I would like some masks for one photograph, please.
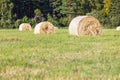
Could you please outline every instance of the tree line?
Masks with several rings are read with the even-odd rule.
[[[18,28],[19,24],[23,22],[29,22],[34,28],[35,24],[36,24],[42,21],[49,21],[56,25],[57,26],[63,27],[67,27],[72,19],[77,16],[82,15],[88,15],[96,17],[101,23],[104,27],[109,28],[113,28],[120,25],[120,0],[0,0],[0,28]]]

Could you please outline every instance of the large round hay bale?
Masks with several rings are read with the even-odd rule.
[[[28,23],[22,23],[21,25],[20,23],[19,30],[20,31],[31,31],[32,29],[31,25]]]
[[[99,21],[95,18],[91,16],[80,16],[73,18],[69,25],[69,33],[72,35],[82,36],[86,35],[91,36],[100,35],[102,31],[102,27]]]
[[[41,22],[36,25],[34,30],[34,34],[50,34],[55,33],[56,29],[56,28],[51,22],[45,21],[43,22]]]
[[[120,26],[119,26],[115,28],[117,29],[115,30],[120,30]]]

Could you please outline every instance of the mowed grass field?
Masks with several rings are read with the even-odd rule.
[[[37,35],[33,34],[33,31],[29,32],[27,31],[21,32],[16,29],[1,29],[0,32],[0,80],[119,80],[120,78],[120,31],[116,31],[115,29],[103,29],[103,32],[101,36],[92,37],[88,36],[84,36],[80,37],[69,35],[67,29],[60,29],[55,33],[57,34],[43,35]]]

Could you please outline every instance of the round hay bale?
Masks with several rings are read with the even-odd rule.
[[[69,32],[71,35],[84,36],[86,35],[91,36],[100,35],[102,31],[102,27],[98,20],[95,18],[91,16],[80,16],[73,18],[69,25]]]
[[[115,30],[120,30],[120,26],[119,26],[115,28],[117,29]]]
[[[41,22],[36,25],[34,30],[34,34],[50,34],[55,33],[55,32],[57,28],[51,23],[47,21],[43,21],[45,22]]]
[[[20,31],[31,31],[32,29],[31,25],[28,23],[22,23],[21,25],[20,23],[19,30]]]

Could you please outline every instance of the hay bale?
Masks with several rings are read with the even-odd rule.
[[[102,31],[102,27],[98,20],[95,18],[91,16],[80,16],[73,18],[69,25],[69,33],[72,35],[82,36],[86,35],[91,36],[100,35]]]
[[[47,21],[43,21],[45,22],[41,22],[36,25],[34,30],[34,34],[50,34],[55,33],[55,32],[57,28],[51,23]]]
[[[19,30],[20,31],[31,31],[32,29],[31,25],[28,23],[22,23],[21,25],[20,23]]]
[[[117,29],[115,30],[120,30],[120,26],[119,26],[115,28]]]

